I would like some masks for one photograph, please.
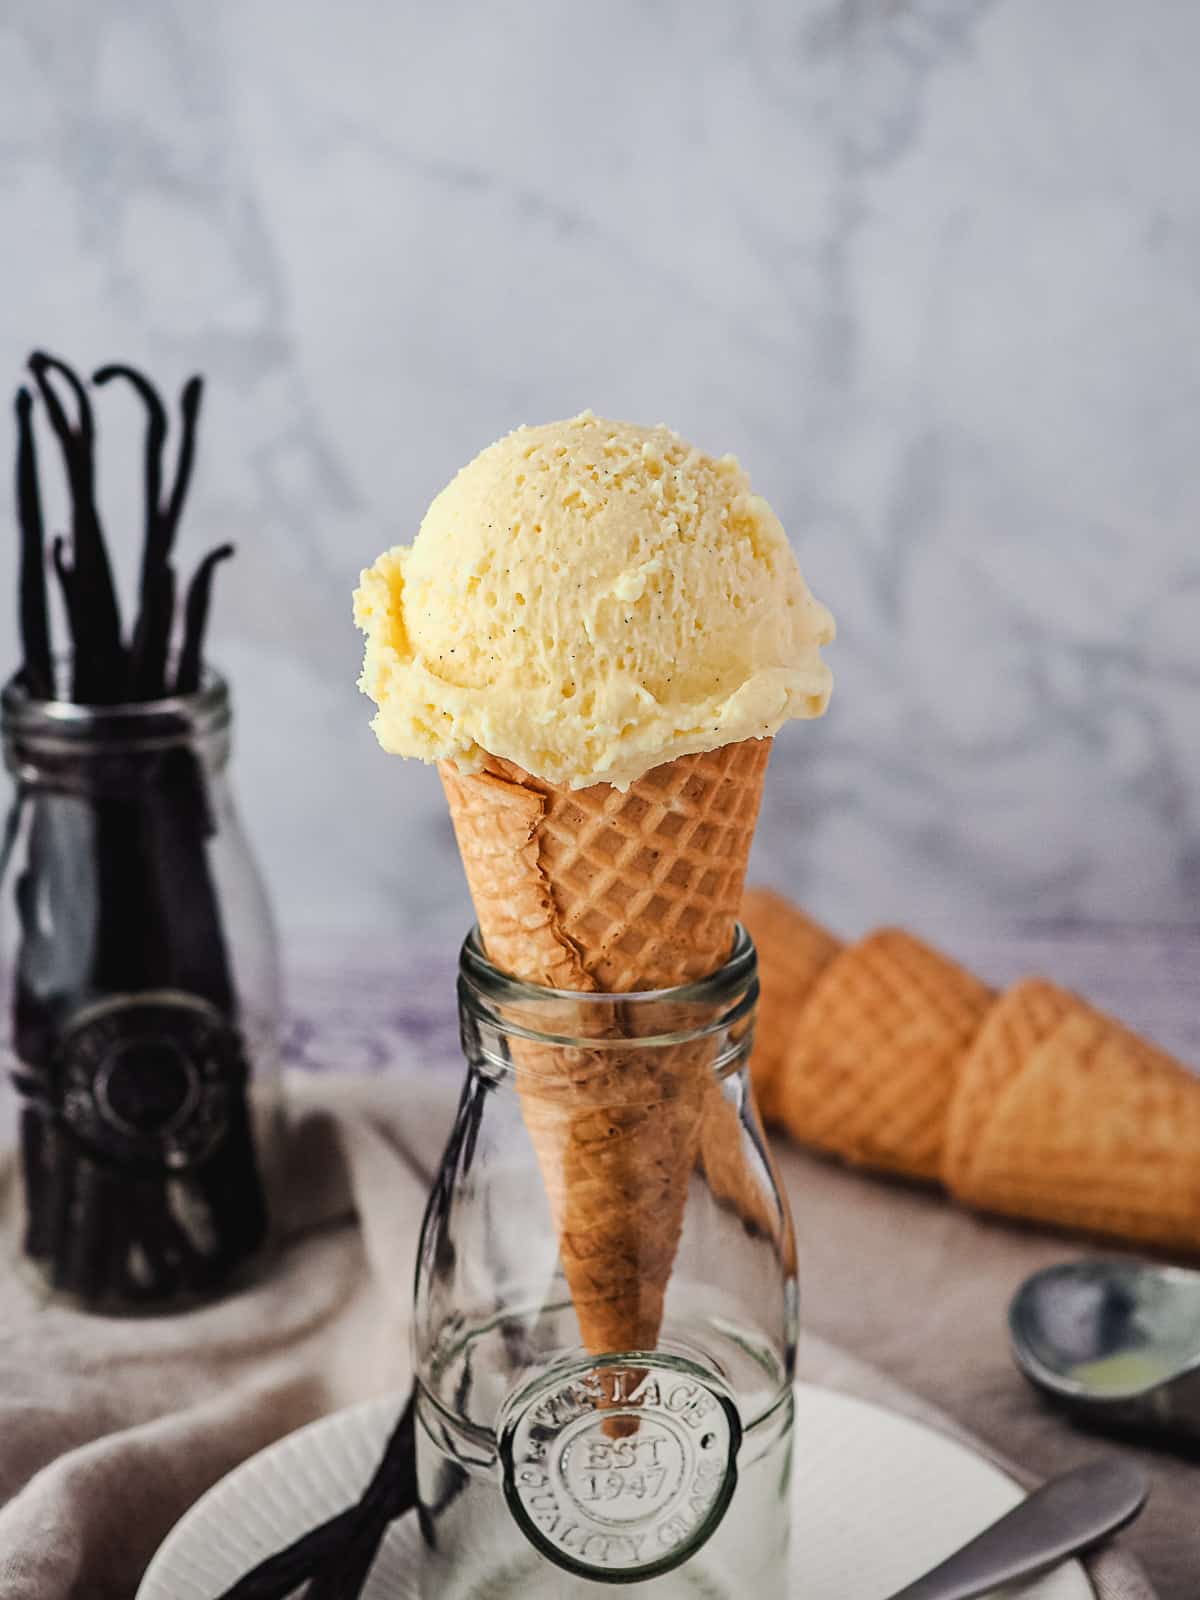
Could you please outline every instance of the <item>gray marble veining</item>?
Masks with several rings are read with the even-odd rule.
[[[192,553],[228,535],[240,553],[219,581],[215,651],[234,678],[240,707],[239,790],[287,928],[458,929],[468,916],[436,778],[377,752],[360,697],[348,596],[360,565],[414,531],[426,502],[460,463],[506,428],[583,408],[673,425],[710,448],[736,450],[788,525],[811,583],[839,616],[835,702],[824,725],[789,728],[777,742],[756,862],[845,932],[887,916],[936,930],[1062,918],[1190,923],[1200,915],[1200,293],[1200,101],[1195,92],[1200,10],[1173,0],[802,0],[616,0],[602,8],[528,0],[397,6],[383,0],[15,1],[0,11],[0,189],[6,249],[0,271],[0,370],[15,385],[26,350],[41,342],[84,364],[124,356],[178,381],[198,367],[211,377],[202,462],[185,539]],[[138,524],[133,406],[105,396],[108,525],[131,561]],[[14,626],[3,614],[0,647],[15,660]],[[12,537],[0,573],[11,592]]]

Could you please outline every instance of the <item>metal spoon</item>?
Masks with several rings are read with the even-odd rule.
[[[1022,1285],[1011,1304],[1009,1318],[1014,1358],[1025,1376],[1048,1397],[1091,1426],[1120,1430],[1151,1429],[1200,1439],[1200,1271],[1120,1260],[1094,1259],[1056,1265],[1034,1275]]]
[[[1036,1576],[1068,1558],[1083,1553],[1131,1522],[1140,1513],[1149,1492],[1145,1474],[1131,1462],[1112,1460],[1088,1464],[1050,1480],[1014,1509],[926,1575],[891,1596],[889,1600],[968,1600],[991,1593],[1005,1584]]]

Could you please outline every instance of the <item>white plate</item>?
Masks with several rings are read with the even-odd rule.
[[[797,1593],[804,1600],[880,1600],[916,1577],[1022,1498],[1020,1489],[999,1469],[943,1435],[870,1404],[801,1384],[797,1388],[793,1550]],[[257,1563],[354,1501],[371,1475],[398,1410],[398,1402],[377,1401],[325,1418],[287,1437],[248,1461],[209,1491],[178,1524],[152,1562],[137,1600],[211,1600]],[[365,1600],[412,1600],[417,1593],[412,1574],[420,1544],[414,1517],[407,1517],[391,1528],[367,1587]],[[1083,1569],[1073,1562],[1021,1591],[1023,1600],[1096,1600]]]

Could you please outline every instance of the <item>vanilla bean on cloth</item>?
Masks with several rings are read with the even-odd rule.
[[[292,1546],[267,1559],[227,1590],[220,1600],[288,1600],[300,1584],[307,1584],[304,1600],[354,1600],[362,1588],[389,1524],[415,1507],[417,1499],[414,1396],[410,1393],[376,1470],[358,1502],[299,1538]]]

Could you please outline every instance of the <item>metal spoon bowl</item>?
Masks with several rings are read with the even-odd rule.
[[[1014,1359],[1025,1376],[1049,1398],[1092,1426],[1121,1430],[1157,1430],[1200,1439],[1200,1271],[1120,1260],[1093,1259],[1055,1265],[1030,1277],[1011,1302],[1009,1320]]]

